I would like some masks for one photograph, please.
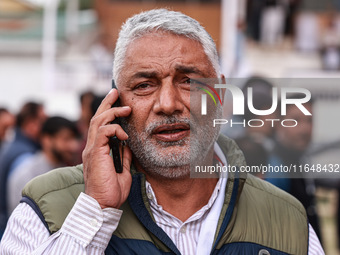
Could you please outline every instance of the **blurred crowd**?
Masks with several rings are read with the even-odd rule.
[[[104,96],[100,96],[91,91],[84,91],[79,98],[81,111],[78,120],[74,121],[61,116],[47,116],[44,105],[39,102],[31,101],[25,102],[17,113],[13,113],[4,107],[0,108],[0,197],[0,240],[4,231],[8,218],[11,213],[20,202],[21,198],[21,191],[27,182],[37,176],[59,167],[75,165],[82,163],[82,152],[85,147],[90,120],[96,111]]]
[[[286,109],[286,115],[281,115],[281,103],[278,99],[277,108],[272,114],[262,116],[253,114],[245,104],[245,115],[243,116],[229,116],[237,125],[232,127],[228,126],[222,129],[222,133],[234,138],[236,142],[243,152],[248,166],[257,166],[259,170],[264,166],[278,167],[283,166],[304,167],[305,164],[310,164],[308,157],[311,147],[313,132],[313,122],[315,99],[311,98],[312,99],[303,105],[312,115],[306,115],[297,107],[293,104],[287,104]],[[318,214],[316,197],[317,179],[307,175],[303,172],[289,173],[285,173],[281,171],[265,173],[261,172],[253,174],[260,178],[264,179],[292,195],[300,201],[306,209],[309,221],[322,243],[322,236],[319,216]],[[252,104],[255,109],[260,110],[267,110],[272,108],[273,104],[274,91],[275,85],[268,79],[261,77],[250,77],[252,78],[246,79],[242,88],[245,96],[245,103],[249,105],[248,97],[252,97]],[[289,127],[279,124],[283,120],[292,120],[296,120],[297,125],[293,127]],[[302,99],[302,94],[294,94],[287,95],[287,99]],[[248,88],[252,88],[252,92],[249,94]],[[340,233],[340,225],[338,224],[338,233]],[[252,123],[251,124],[239,125],[242,123]]]
[[[282,40],[285,35],[293,35],[294,28],[293,27],[293,21],[296,15],[296,13],[302,1],[300,0],[263,0],[259,1],[255,0],[247,0],[247,15],[246,19],[247,27],[247,31],[248,36],[254,40],[266,45],[273,45],[279,41]]]
[[[294,40],[294,47],[301,52],[319,52],[322,69],[328,71],[336,71],[340,70],[340,20],[338,16],[339,1],[320,3],[320,6],[324,6],[323,15],[317,15],[318,12],[307,10],[309,5],[313,6],[313,1],[295,0],[247,0],[247,5],[244,24],[247,26],[241,26],[246,34],[248,39],[265,47],[269,47],[276,46],[283,42],[284,38],[290,38]]]

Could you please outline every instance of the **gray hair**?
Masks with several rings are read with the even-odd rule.
[[[188,16],[180,12],[171,11],[166,9],[156,9],[140,13],[129,18],[122,26],[116,45],[113,64],[113,78],[118,82],[118,77],[124,64],[125,54],[130,43],[146,34],[156,31],[168,32],[173,34],[187,37],[200,43],[217,74],[219,74],[219,61],[215,43],[209,34],[199,23],[199,22]]]

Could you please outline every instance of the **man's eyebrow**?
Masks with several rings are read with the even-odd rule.
[[[135,73],[132,77],[133,79],[136,78],[154,78],[158,76],[158,73],[154,71],[143,71]]]
[[[190,74],[198,74],[203,76],[202,70],[201,72],[198,68],[197,68],[193,66],[185,66],[179,65],[175,67],[176,71],[183,73]]]

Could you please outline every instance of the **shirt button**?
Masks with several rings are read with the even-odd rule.
[[[185,226],[183,226],[180,231],[182,234],[186,233],[186,231],[187,227]]]
[[[96,227],[98,222],[97,221],[96,219],[92,219],[90,222],[91,226]]]
[[[149,200],[153,200],[153,196],[152,193],[147,193],[147,196]]]

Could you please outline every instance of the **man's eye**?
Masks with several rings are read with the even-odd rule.
[[[133,90],[136,95],[138,95],[142,96],[151,94],[158,88],[157,84],[156,84],[152,82],[143,82],[134,86],[132,90]]]
[[[199,89],[197,88],[200,87],[200,84],[197,80],[193,79],[188,79],[187,78],[186,83],[190,85],[190,89],[191,91],[195,91]]]
[[[150,85],[146,83],[143,83],[138,85],[133,89],[145,89],[149,87]]]
[[[193,79],[187,78],[183,79],[180,83],[181,83],[183,88],[190,88],[190,87],[192,80]]]
[[[191,84],[190,83],[193,81],[189,78],[187,79],[185,79],[184,82],[185,83]]]

